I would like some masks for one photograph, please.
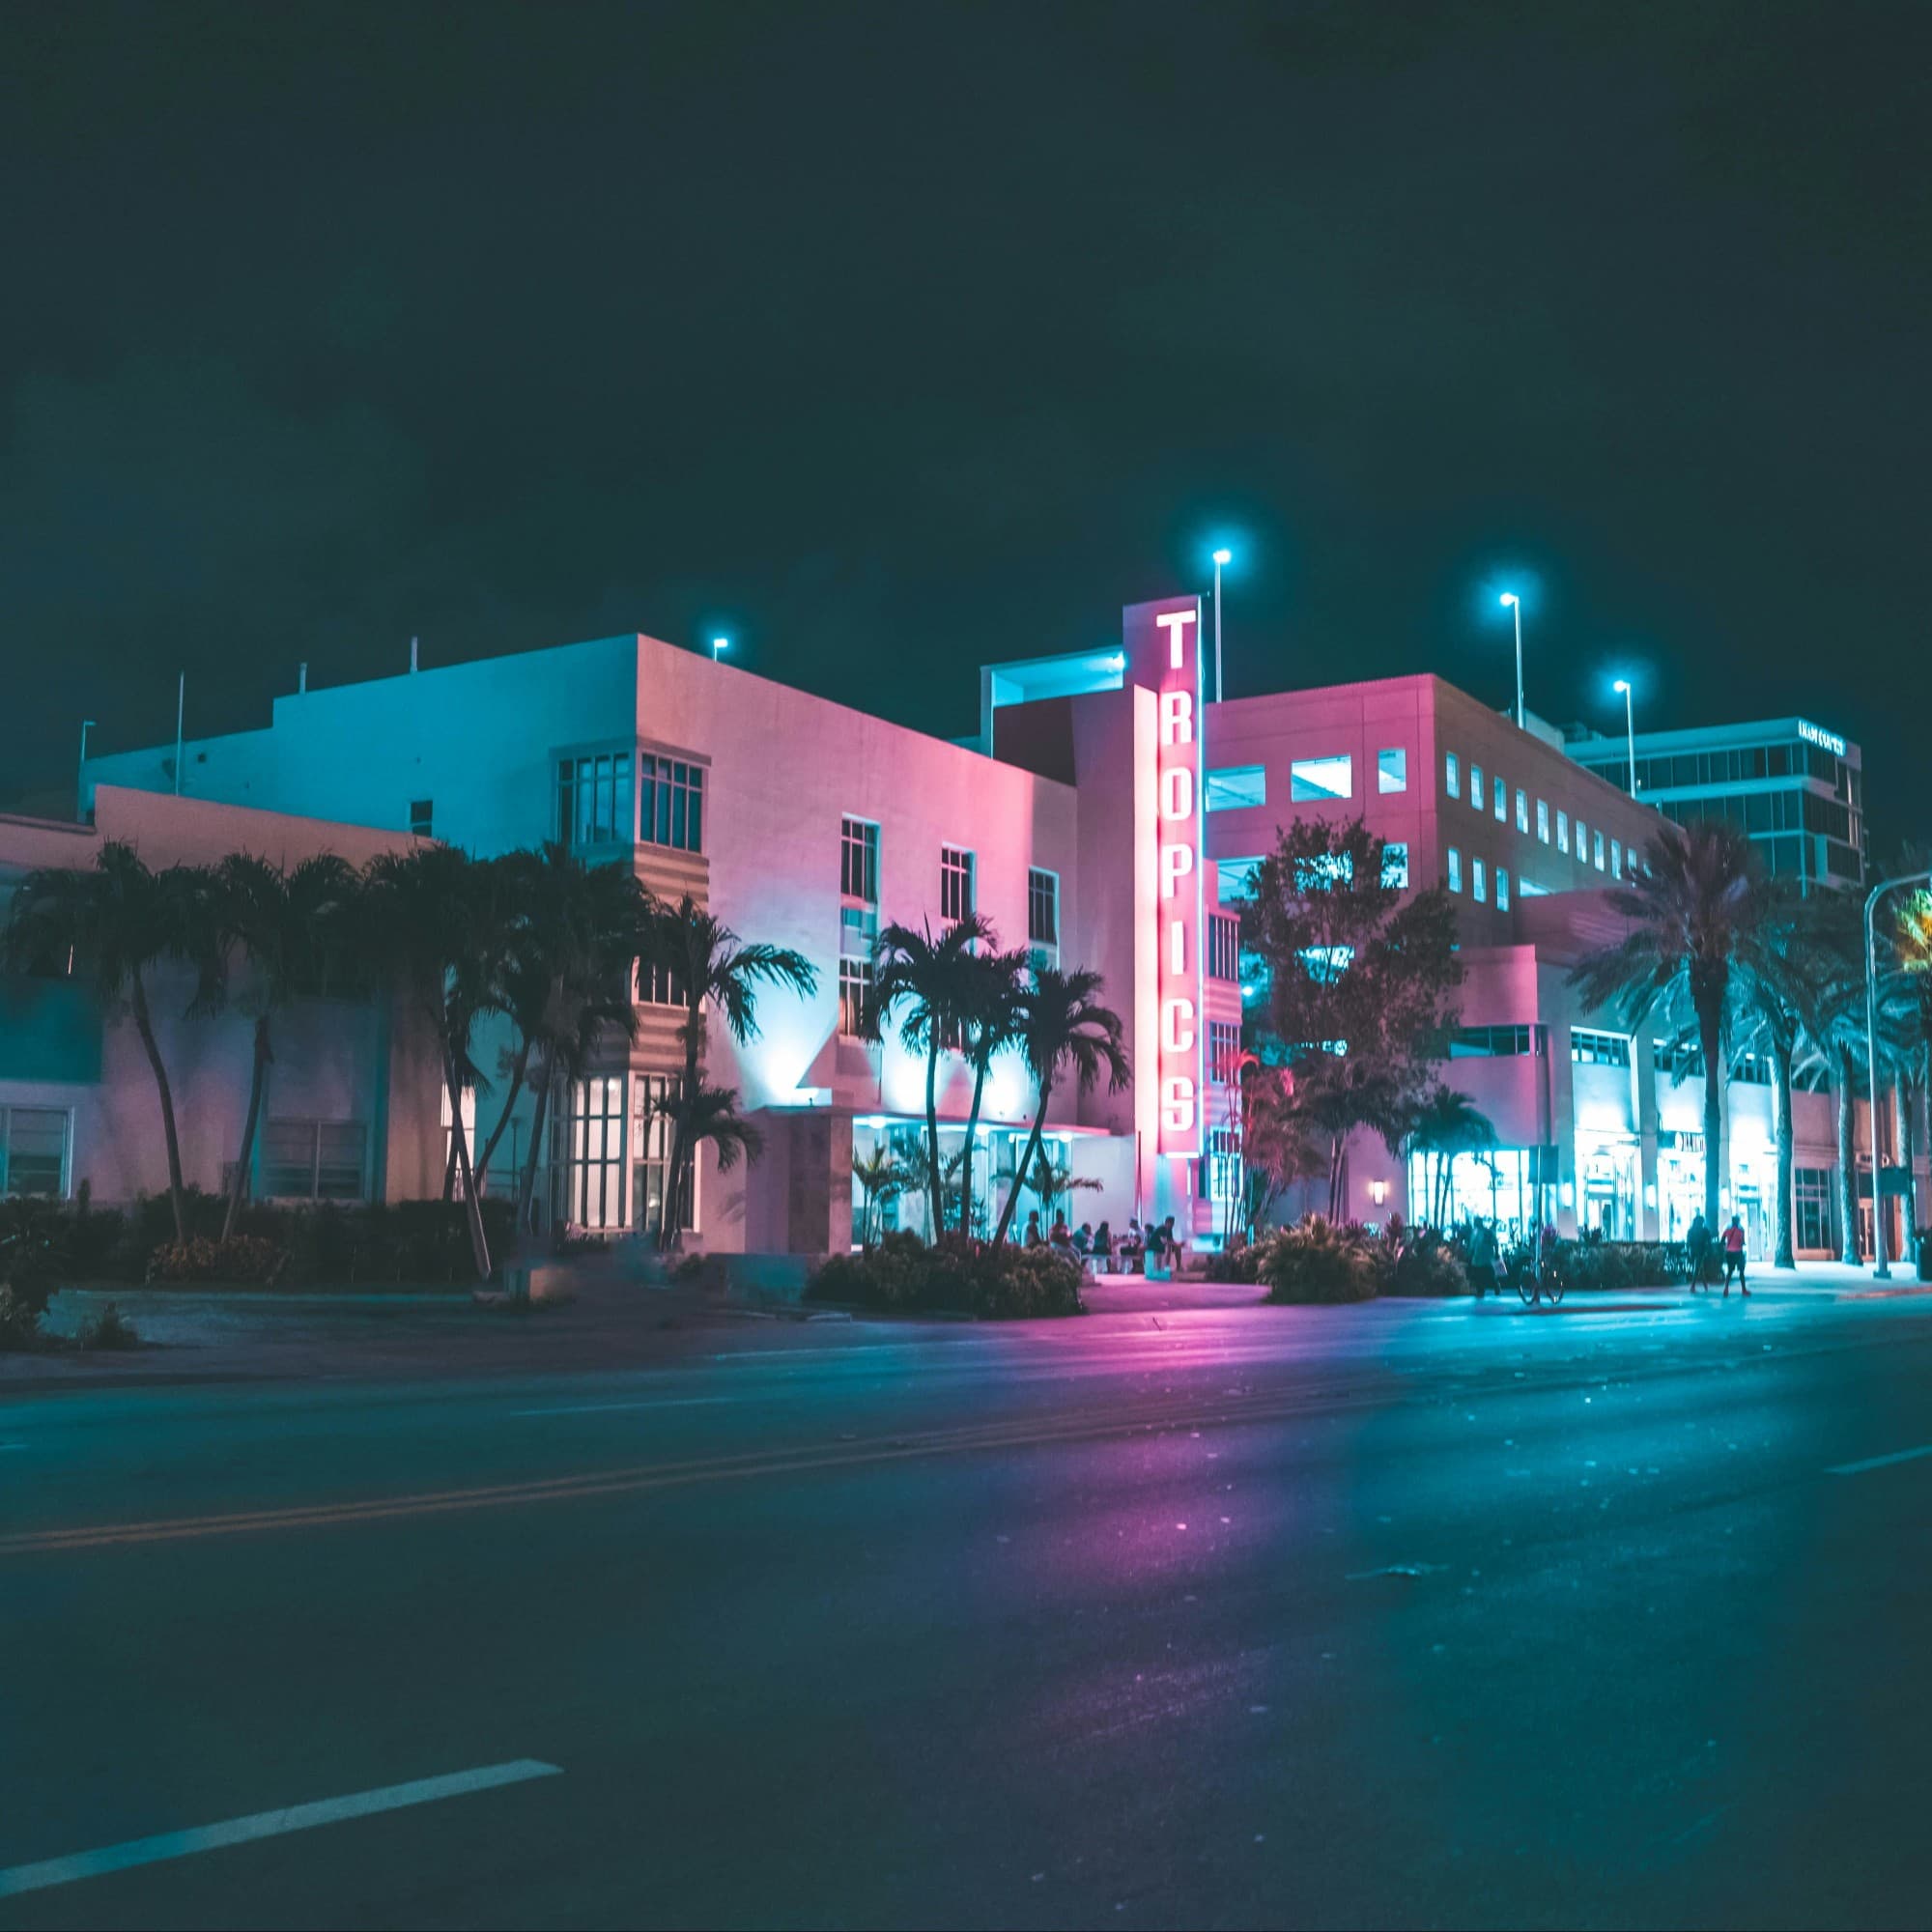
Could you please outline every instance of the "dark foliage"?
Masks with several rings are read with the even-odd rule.
[[[807,1291],[808,1299],[910,1313],[955,1313],[992,1320],[1084,1314],[1080,1293],[1081,1274],[1077,1264],[1050,1250],[999,1247],[952,1236],[930,1248],[910,1234],[892,1233],[867,1253],[832,1256],[814,1275]]]

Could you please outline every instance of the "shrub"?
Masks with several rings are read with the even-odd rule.
[[[1559,1242],[1556,1261],[1568,1287],[1586,1290],[1608,1290],[1671,1285],[1688,1281],[1690,1272],[1687,1249],[1683,1242],[1622,1242],[1590,1240]]]
[[[833,1256],[816,1271],[807,1289],[807,1299],[842,1302],[882,1310],[969,1314],[985,1320],[1084,1314],[1080,1293],[1081,1269],[1075,1261],[1046,1248],[999,1247],[951,1235],[930,1249],[911,1234],[887,1234],[876,1247],[863,1253]]]
[[[1269,1241],[1260,1264],[1260,1278],[1267,1284],[1267,1298],[1273,1302],[1331,1304],[1374,1299],[1377,1290],[1377,1272],[1369,1238],[1358,1226],[1336,1226],[1321,1215],[1311,1214],[1296,1226],[1281,1230]]]
[[[1398,1296],[1444,1296],[1469,1293],[1469,1279],[1458,1252],[1435,1229],[1406,1225],[1394,1214],[1371,1245],[1378,1294]]]
[[[279,1278],[287,1262],[286,1252],[263,1236],[239,1234],[224,1240],[196,1235],[185,1242],[169,1241],[156,1246],[149,1261],[149,1280],[158,1282],[249,1284],[271,1285]]]
[[[40,1324],[43,1308],[31,1305],[9,1285],[0,1285],[0,1352],[30,1350],[40,1345]]]
[[[139,1347],[139,1339],[134,1329],[120,1314],[117,1307],[110,1301],[99,1315],[83,1321],[78,1332],[78,1347],[84,1350],[127,1350]]]
[[[1259,1271],[1266,1243],[1248,1243],[1244,1242],[1220,1251],[1208,1253],[1205,1258],[1205,1279],[1210,1282],[1256,1284],[1260,1278]]]

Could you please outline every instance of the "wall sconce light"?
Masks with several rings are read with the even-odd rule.
[[[1368,1191],[1372,1202],[1378,1208],[1385,1204],[1388,1194],[1388,1181],[1381,1179],[1375,1179],[1370,1182]]]

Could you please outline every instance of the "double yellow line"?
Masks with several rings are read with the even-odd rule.
[[[1147,1407],[1132,1412],[961,1427],[814,1448],[755,1452],[518,1482],[327,1503],[37,1530],[0,1537],[0,1557],[333,1526],[496,1508],[634,1494],[706,1483],[869,1466],[950,1453],[1044,1446],[1118,1436],[1278,1421],[1318,1410],[1380,1405],[1385,1394],[1355,1402],[1305,1392],[1295,1399],[1274,1398],[1197,1409]]]

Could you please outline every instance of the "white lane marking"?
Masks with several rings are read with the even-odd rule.
[[[0,1453],[19,1451],[24,1451],[30,1446],[24,1442],[11,1442],[9,1443],[0,1443]]]
[[[1829,1468],[1827,1472],[1834,1475],[1843,1476],[1860,1473],[1926,1457],[1932,1455],[1932,1444],[1914,1448]]]
[[[577,1414],[590,1414],[654,1408],[671,1408],[727,1404],[753,1399],[749,1396],[720,1395],[708,1397],[673,1399],[650,1398],[611,1403],[569,1405],[554,1406],[510,1410],[511,1417],[542,1417]]]
[[[527,1758],[247,1816],[213,1825],[138,1839],[57,1859],[0,1869],[0,1897],[61,1886],[96,1876],[559,1774],[561,1767]]]

